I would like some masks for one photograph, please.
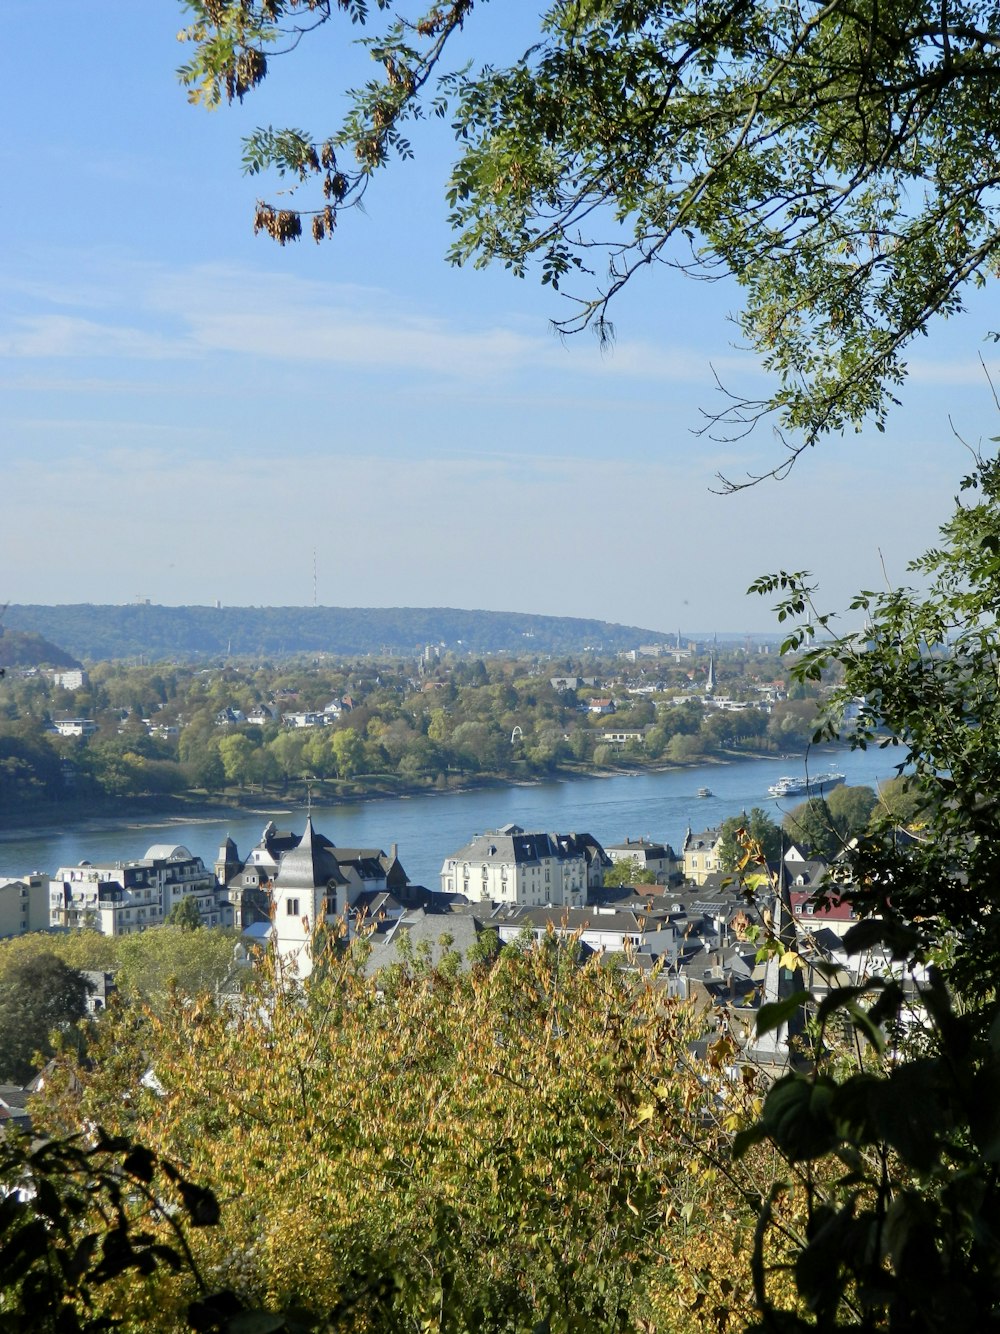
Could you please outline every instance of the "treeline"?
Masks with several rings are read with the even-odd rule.
[[[547,653],[618,652],[645,643],[666,643],[669,636],[654,631],[592,619],[442,608],[233,607],[136,605],[11,605],[4,620],[10,629],[35,631],[88,661],[139,657],[171,659],[225,655],[283,657],[303,653],[349,655],[412,653],[431,643],[470,653]]]
[[[265,790],[282,794],[301,782],[327,787],[327,795],[453,785],[477,776],[513,780],[582,769],[686,763],[738,750],[790,749],[808,742],[815,724],[817,700],[810,697],[782,701],[768,714],[758,709],[718,711],[691,694],[688,673],[678,669],[652,693],[631,694],[628,682],[607,683],[616,665],[604,663],[601,687],[561,690],[550,684],[553,669],[581,668],[572,662],[448,660],[434,665],[433,675],[421,675],[416,662],[357,660],[332,665],[294,664],[214,668],[95,666],[81,689],[63,689],[45,674],[9,674],[0,684],[0,804],[14,812],[42,802],[80,802],[191,793],[204,797]],[[735,660],[719,667],[730,693],[754,694],[753,664]],[[92,719],[98,730],[89,737],[64,737],[53,732],[53,719]],[[282,715],[328,712],[329,725],[294,727],[282,721]],[[595,694],[616,699],[616,712],[602,716],[587,710]],[[246,720],[256,709],[265,711],[256,726]]]

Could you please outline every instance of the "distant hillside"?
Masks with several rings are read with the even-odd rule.
[[[68,653],[33,631],[19,631],[4,627],[0,635],[0,667],[31,667],[46,666],[64,668],[80,667],[80,663]]]
[[[270,657],[319,652],[349,656],[373,653],[407,654],[437,643],[452,651],[480,653],[510,652],[577,653],[589,648],[612,652],[645,643],[666,642],[669,636],[641,628],[577,618],[439,608],[230,607],[80,604],[59,606],[10,605],[4,622],[9,629],[29,631],[56,640],[84,660],[138,657],[184,659],[225,654]]]

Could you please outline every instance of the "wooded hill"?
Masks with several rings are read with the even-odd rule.
[[[37,633],[25,631],[12,631],[4,633],[0,629],[0,668],[42,666],[72,668],[81,665],[75,658]]]
[[[664,643],[671,637],[658,632],[591,619],[441,608],[231,607],[138,605],[10,605],[4,621],[8,629],[36,632],[85,660],[105,660],[140,656],[171,659],[221,655],[277,657],[313,652],[350,656],[372,653],[411,653],[433,643],[461,653],[579,653],[591,648],[611,653],[643,643]]]

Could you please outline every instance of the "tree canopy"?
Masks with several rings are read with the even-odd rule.
[[[202,925],[201,915],[194,897],[190,895],[184,895],[175,902],[164,919],[164,924],[173,925],[184,931],[198,930]]]
[[[766,412],[793,435],[781,467],[826,433],[872,420],[880,429],[905,374],[904,349],[937,316],[960,311],[969,288],[994,273],[1000,247],[999,151],[993,126],[1000,83],[1000,34],[995,6],[985,0],[829,0],[823,5],[804,0],[553,0],[520,58],[505,64],[479,42],[484,4],[455,0],[428,5],[410,2],[380,32],[361,38],[376,67],[342,124],[311,130],[260,128],[245,142],[244,167],[251,175],[271,168],[285,180],[281,205],[259,201],[254,224],[283,244],[302,235],[303,218],[316,241],[333,234],[340,210],[360,201],[374,173],[394,158],[411,156],[410,126],[427,115],[449,118],[458,145],[448,189],[453,263],[502,264],[520,276],[534,268],[553,289],[565,285],[572,304],[559,327],[570,331],[591,325],[610,338],[609,303],[638,274],[658,263],[705,280],[733,274],[746,295],[738,323],[744,339],[777,379],[775,392],[763,402],[734,393],[714,423],[724,433],[741,433]],[[371,18],[366,0],[185,0],[191,56],[179,72],[192,100],[209,106],[246,95],[267,76],[269,63],[340,19],[362,25]],[[304,190],[301,206],[284,192],[287,185]]]
[[[737,1138],[737,1151],[766,1136],[806,1184],[821,1163],[846,1165],[848,1174],[812,1198],[804,1240],[794,1248],[797,1290],[815,1316],[815,1328],[831,1331],[852,1328],[937,1331],[954,1324],[985,1331],[1000,1328],[1000,1283],[998,1141],[997,971],[1000,966],[1000,927],[995,908],[1000,703],[996,688],[999,646],[995,613],[1000,595],[1000,470],[995,460],[979,458],[940,543],[911,565],[920,587],[861,592],[852,607],[865,615],[865,631],[829,637],[832,617],[816,612],[808,582],[788,572],[757,582],[760,592],[785,591],[781,612],[799,622],[787,643],[800,651],[796,670],[804,680],[835,663],[843,678],[824,731],[838,733],[840,708],[862,699],[859,721],[848,733],[854,745],[897,743],[921,828],[901,839],[892,811],[875,808],[871,830],[859,840],[823,895],[847,901],[858,920],[843,940],[847,954],[867,956],[870,968],[858,986],[833,986],[820,1001],[803,990],[775,1008],[785,1018],[796,1008],[814,1003],[818,1037],[808,1073],[790,1073],[771,1088],[759,1124]],[[778,1266],[765,1275],[765,1238],[775,1221],[767,1204],[758,1237],[760,1329],[812,1329],[770,1291]],[[855,1060],[837,1059],[828,1035],[834,1018],[855,1033]],[[759,1027],[776,1020],[761,1013]]]
[[[67,1029],[85,1017],[90,986],[83,974],[49,951],[21,960],[6,971],[0,983],[0,1077],[21,1084],[37,1071],[36,1053],[46,1058],[54,1052],[49,1038],[53,1030]]]
[[[781,830],[769,814],[760,807],[753,807],[750,812],[724,819],[720,827],[719,856],[723,869],[733,871],[741,861],[749,841],[753,843],[768,861],[776,860],[781,854]]]
[[[722,1068],[694,1067],[686,1049],[703,1026],[695,1012],[628,968],[594,957],[581,963],[576,947],[553,936],[461,966],[452,950],[435,965],[418,949],[374,980],[361,975],[358,950],[331,951],[301,990],[278,985],[266,962],[251,981],[247,1005],[234,1008],[176,996],[165,1015],[120,1007],[103,1018],[88,1060],[60,1102],[56,1071],[39,1126],[53,1135],[75,1129],[82,1117],[143,1146],[158,1161],[177,1161],[221,1205],[219,1225],[188,1236],[193,1267],[213,1285],[234,1291],[247,1308],[271,1312],[271,1322],[228,1327],[390,1331],[408,1328],[483,1331],[661,1329],[691,1334],[703,1327],[701,1307],[711,1301],[720,1328],[740,1328],[749,1313],[750,1286],[737,1261],[746,1254],[754,1220],[719,1155],[721,1109],[731,1116],[746,1094],[714,1095]],[[142,1290],[130,1279],[91,1293],[100,1310],[125,1309],[138,1328],[171,1329],[196,1292],[189,1273],[158,1273]],[[714,1275],[710,1264],[721,1247],[730,1263]],[[768,1175],[766,1154],[752,1166]]]

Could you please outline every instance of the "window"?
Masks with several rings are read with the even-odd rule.
[[[290,898],[286,900],[286,914],[290,916],[300,916],[300,902],[298,898]]]

